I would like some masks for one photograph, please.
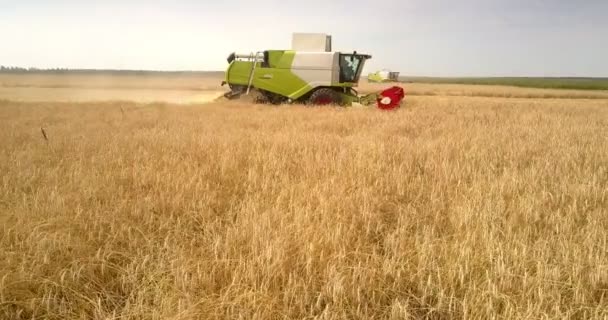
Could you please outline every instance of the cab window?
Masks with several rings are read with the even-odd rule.
[[[340,55],[340,82],[357,82],[357,77],[359,69],[361,64],[361,57],[354,55]]]

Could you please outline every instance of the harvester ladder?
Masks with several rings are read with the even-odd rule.
[[[262,52],[256,52],[254,56],[253,52],[250,58],[251,60],[252,58],[253,62],[249,77],[246,93],[246,95],[249,95],[252,84],[255,71],[256,68],[258,63],[258,58],[261,53]]]

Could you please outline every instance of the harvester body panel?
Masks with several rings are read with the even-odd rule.
[[[327,52],[305,52],[289,50],[268,50],[259,54],[243,55],[232,54],[229,59],[230,64],[226,73],[225,82],[232,86],[245,86],[279,95],[293,100],[297,100],[310,95],[316,88],[330,88],[343,89],[356,87],[366,59],[372,58],[370,56],[353,53]]]

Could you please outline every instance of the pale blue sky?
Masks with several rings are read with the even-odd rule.
[[[315,0],[195,1],[189,0],[161,1],[127,1],[22,0],[16,1],[0,0],[0,64],[28,67],[43,67],[178,70],[223,70],[226,65],[225,58],[230,52],[290,48],[291,32],[325,32],[333,35],[334,49],[356,50],[374,55],[366,69],[391,68],[407,75],[446,76],[608,76],[608,0],[463,0],[457,1],[421,0],[345,1]]]

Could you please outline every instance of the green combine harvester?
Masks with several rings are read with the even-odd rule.
[[[399,72],[393,72],[389,70],[384,69],[373,73],[368,74],[368,82],[377,83],[398,82],[399,82]]]
[[[227,60],[229,64],[222,86],[228,85],[231,90],[224,95],[229,99],[237,99],[244,95],[255,94],[257,102],[278,104],[289,103],[303,103],[307,105],[334,105],[347,106],[355,104],[369,105],[376,102],[381,109],[393,109],[399,106],[404,96],[403,89],[399,87],[393,87],[381,92],[360,96],[356,90],[365,62],[371,59],[371,55],[354,52],[334,52],[330,50],[267,50],[255,53],[245,54],[231,53]]]

